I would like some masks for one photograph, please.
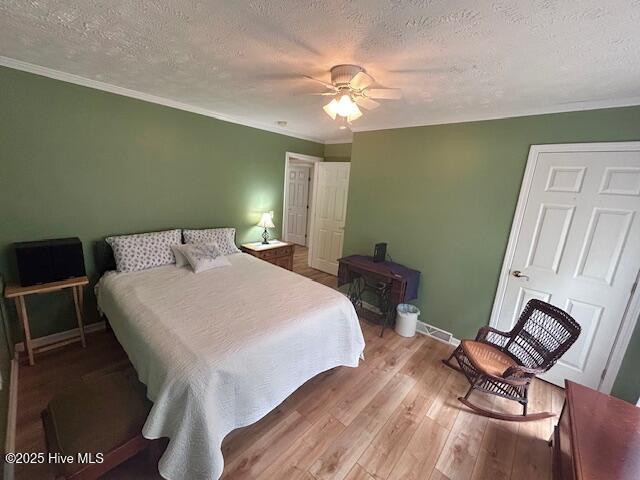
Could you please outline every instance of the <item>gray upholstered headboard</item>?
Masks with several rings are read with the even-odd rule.
[[[94,245],[94,259],[96,271],[99,278],[107,271],[116,269],[115,260],[111,246],[103,239],[95,242]]]

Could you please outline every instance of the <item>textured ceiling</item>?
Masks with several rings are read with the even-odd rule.
[[[305,94],[322,91],[322,87],[299,77],[303,73],[327,79],[330,66],[340,63],[355,63],[364,66],[381,85],[402,88],[404,100],[388,101],[353,124],[355,131],[640,103],[640,0],[337,0],[217,1],[171,0],[0,0],[0,55],[187,104],[245,122],[275,129],[277,120],[286,120],[291,134],[331,141],[345,136],[321,110],[325,98]]]

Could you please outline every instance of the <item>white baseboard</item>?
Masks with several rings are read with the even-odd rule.
[[[53,334],[32,339],[32,346],[37,348],[60,342],[66,340],[79,336],[79,328],[76,328],[61,332],[58,332]],[[85,334],[91,333],[97,331],[104,330],[106,326],[105,320],[89,324],[84,327]],[[20,342],[15,345],[15,352],[21,352],[25,351],[24,342]]]
[[[454,337],[451,333],[418,320],[416,331],[421,334],[428,336],[443,343],[449,344],[457,347],[460,343],[460,340]],[[367,302],[363,301],[362,303],[362,307],[378,314],[381,313],[379,308]]]
[[[11,452],[15,454],[16,423],[17,419],[18,389],[18,382],[19,364],[16,353],[11,362],[9,385],[5,443],[4,448],[5,453]],[[14,480],[14,463],[3,462],[3,478],[6,480]]]

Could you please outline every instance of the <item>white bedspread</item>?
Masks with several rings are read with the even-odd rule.
[[[223,471],[222,442],[225,436],[234,429],[254,423],[269,412],[306,381],[323,371],[342,365],[356,367],[365,346],[355,310],[347,298],[330,288],[245,254],[229,255],[232,265],[196,274],[186,268],[167,266],[140,272],[104,275],[98,286],[98,305],[108,318],[119,341],[127,353],[154,404],[143,430],[145,438],[170,437],[169,445],[159,464],[159,472],[167,479],[218,479]]]

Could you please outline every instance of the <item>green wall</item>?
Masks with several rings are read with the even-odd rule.
[[[631,107],[432,126],[354,133],[351,160],[351,174],[344,254],[371,252],[376,242],[388,241],[388,251],[395,261],[414,267],[422,272],[419,299],[415,302],[422,311],[421,320],[451,332],[457,337],[474,337],[478,328],[488,322],[530,144],[640,140],[640,107]],[[616,384],[616,391],[637,396],[640,392],[640,380],[629,362],[638,367],[637,356],[640,351],[637,331]]]
[[[15,279],[15,264],[8,245],[16,241],[77,235],[83,240],[88,271],[93,274],[93,242],[111,233],[145,231],[175,227],[236,226],[239,241],[258,239],[259,229],[253,227],[261,211],[274,209],[276,218],[281,218],[284,152],[293,151],[339,161],[353,161],[344,253],[369,252],[376,241],[387,241],[393,258],[423,271],[419,301],[423,320],[451,331],[458,337],[472,336],[488,318],[530,144],[640,139],[640,107],[626,108],[370,132],[356,133],[352,144],[324,145],[284,136],[0,67],[0,201],[4,207],[0,222],[0,272]],[[29,299],[34,335],[42,335],[74,327],[70,298],[64,294],[55,294]],[[640,363],[640,328],[636,329],[614,390],[622,397],[634,402],[640,392],[637,370]],[[92,295],[86,313],[94,316]],[[14,311],[9,303],[8,316],[15,323]],[[6,358],[0,364],[5,382]]]
[[[630,341],[627,352],[620,369],[615,383],[613,389],[613,393],[617,396],[627,401],[635,404],[640,398],[640,318]]]
[[[5,310],[4,305],[4,301],[0,298],[0,374],[2,379],[2,383],[0,391],[0,451],[4,453],[7,417],[7,413],[9,398],[9,393],[11,361],[13,349],[11,346],[7,330]],[[0,292],[2,292],[4,287],[4,279],[0,274]],[[3,475],[0,472],[0,477]]]
[[[276,219],[281,217],[285,151],[322,156],[325,145],[221,121],[211,118],[5,68],[0,68],[0,202],[3,206],[0,229],[0,271],[10,280],[15,278],[15,262],[10,247],[11,242],[78,235],[83,242],[88,273],[93,274],[93,242],[113,233],[137,232],[180,227],[235,226],[239,242],[259,239],[260,230],[254,226],[263,211],[274,210]],[[75,327],[70,297],[67,292],[28,299],[33,335],[38,336]],[[94,300],[90,294],[86,314],[95,317]],[[14,306],[8,305],[9,314],[15,323]]]
[[[352,143],[343,143],[339,144],[324,144],[324,157],[325,161],[342,162],[349,162],[351,159]]]

